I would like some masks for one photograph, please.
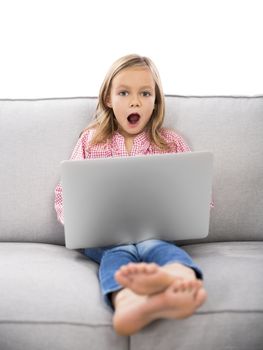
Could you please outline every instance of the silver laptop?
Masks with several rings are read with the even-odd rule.
[[[212,184],[212,167],[213,155],[209,152],[186,152],[188,153],[167,154],[82,160],[69,160],[61,163],[61,176],[63,196],[65,236],[66,247],[72,249],[92,247],[99,247],[118,244],[133,243],[152,238],[176,241],[188,239],[203,238],[208,235]]]

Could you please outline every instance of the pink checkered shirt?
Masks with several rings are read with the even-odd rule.
[[[163,151],[158,149],[152,145],[146,132],[143,132],[136,136],[133,141],[133,146],[130,154],[128,154],[125,145],[124,138],[119,132],[115,132],[111,140],[104,144],[99,144],[90,146],[90,142],[94,129],[89,129],[82,134],[77,143],[70,158],[72,160],[78,160],[100,158],[143,155],[167,153],[167,151]],[[173,131],[166,129],[162,129],[161,134],[170,147],[169,153],[185,152],[189,152],[190,149],[181,136],[180,136]],[[60,182],[55,189],[55,208],[58,220],[63,224],[64,222],[63,211],[62,188]]]

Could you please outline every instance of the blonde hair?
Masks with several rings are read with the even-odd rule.
[[[89,129],[95,128],[90,144],[93,145],[107,142],[118,129],[118,125],[112,109],[107,104],[110,93],[111,86],[113,78],[123,69],[133,67],[148,67],[152,73],[155,84],[155,107],[151,117],[147,125],[150,140],[153,145],[162,150],[168,150],[170,147],[161,135],[161,129],[164,119],[165,107],[162,86],[158,71],[155,65],[150,58],[135,54],[131,54],[120,58],[114,62],[106,75],[99,92],[98,102],[94,119],[83,132]]]

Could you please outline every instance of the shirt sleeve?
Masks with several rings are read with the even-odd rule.
[[[177,135],[176,144],[176,152],[191,152],[191,150],[187,143],[186,142],[181,136]]]
[[[170,129],[164,129],[166,128],[162,129],[162,135],[170,147],[171,150],[170,151],[171,153],[186,152],[191,152],[191,150],[187,143],[186,142],[183,137],[176,133],[174,130]]]
[[[89,129],[88,131],[82,134],[74,148],[70,158],[70,160],[82,160],[86,158],[86,151],[87,145],[89,138]],[[57,214],[57,218],[60,223],[64,224],[63,203],[63,196],[61,183],[58,183],[58,184],[55,189],[55,209]]]

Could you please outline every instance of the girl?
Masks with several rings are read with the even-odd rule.
[[[206,293],[202,281],[202,272],[186,252],[172,243],[159,240],[148,240],[135,244],[85,249],[85,255],[99,264],[99,277],[102,293],[106,302],[114,309],[113,326],[117,333],[123,335],[129,335],[138,331],[156,319],[167,318],[178,319],[190,316],[203,304],[206,298]],[[113,64],[105,78],[100,90],[95,119],[82,133],[73,151],[71,159],[78,159],[144,155],[160,153],[170,153],[190,151],[183,139],[173,131],[162,127],[164,116],[164,97],[158,72],[154,64],[149,58],[136,55],[129,55],[119,59]],[[63,214],[62,189],[59,183],[55,191],[55,207],[59,221],[63,224]]]

